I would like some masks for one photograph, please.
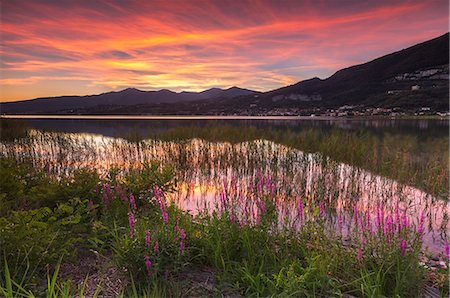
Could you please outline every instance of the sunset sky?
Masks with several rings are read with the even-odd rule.
[[[313,77],[326,78],[341,68],[364,62],[386,54],[441,35],[448,31],[448,1],[400,1],[359,1],[186,1],[65,1],[1,0],[1,71],[0,75],[1,101],[12,101],[45,96],[93,94],[132,87],[147,90],[163,89],[199,91],[213,87],[227,88],[233,86],[265,91]]]

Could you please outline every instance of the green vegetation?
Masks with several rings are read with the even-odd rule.
[[[99,177],[96,172],[85,169],[74,171],[68,176],[53,176],[32,166],[1,158],[0,221],[0,253],[2,264],[0,274],[0,295],[7,297],[47,296],[54,297],[91,296],[100,295],[134,297],[176,296],[218,296],[228,294],[251,296],[338,297],[346,293],[361,297],[395,297],[420,295],[425,285],[427,272],[419,263],[423,231],[422,221],[410,222],[403,210],[387,210],[382,205],[373,210],[358,209],[357,205],[349,207],[343,213],[310,198],[293,198],[295,215],[278,221],[282,213],[270,177],[257,176],[244,196],[240,195],[233,186],[225,183],[222,188],[220,200],[214,208],[202,210],[196,217],[181,211],[169,201],[169,193],[176,188],[175,173],[172,167],[156,163],[145,163],[141,168],[124,171],[112,168],[106,177]],[[117,277],[118,288],[113,289],[95,279],[105,272],[110,278]],[[72,264],[77,267],[82,263],[92,269],[80,277],[66,267]],[[343,225],[342,218],[345,214],[351,218],[352,225]],[[444,281],[439,284],[445,297],[448,286]],[[449,270],[438,269],[437,276],[445,276]]]

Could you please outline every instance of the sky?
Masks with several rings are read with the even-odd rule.
[[[105,0],[92,1],[52,0],[43,1],[23,0],[0,0],[0,101],[12,101],[50,96],[95,94],[132,87],[145,90],[199,91],[214,87],[225,88],[236,86],[261,91],[267,91],[314,77],[326,78],[341,68],[365,62],[441,35],[449,31],[449,9],[447,0],[393,1],[380,0],[302,1],[223,1],[183,0],[159,1],[137,0],[133,1]]]

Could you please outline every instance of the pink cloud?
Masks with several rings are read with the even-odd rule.
[[[388,53],[443,34],[448,30],[448,1],[296,1],[155,1],[130,1],[126,3],[110,1],[18,1],[3,2],[1,31],[3,38],[0,54],[2,58],[1,71],[2,101],[32,98],[50,90],[50,96],[75,92],[68,82],[72,81],[81,95],[133,86],[143,89],[201,90],[212,87],[227,87],[235,85],[265,91],[315,76],[326,77],[341,68],[367,61]],[[51,90],[46,87],[53,83]]]

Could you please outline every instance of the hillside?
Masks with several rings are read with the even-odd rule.
[[[289,86],[263,93],[235,87],[227,89],[212,88],[201,92],[184,92],[176,93],[169,90],[143,91],[131,88],[120,91],[88,96],[67,96],[51,98],[42,98],[26,101],[1,104],[1,113],[52,113],[65,114],[69,113],[88,114],[226,114],[255,115],[278,114],[308,114],[314,112],[329,112],[344,106],[350,106],[358,110],[364,110],[377,108],[413,111],[424,108],[433,111],[449,111],[449,34],[447,33],[439,37],[384,56],[363,64],[353,66],[338,71],[327,79],[312,78]]]

